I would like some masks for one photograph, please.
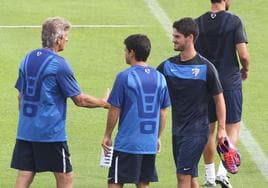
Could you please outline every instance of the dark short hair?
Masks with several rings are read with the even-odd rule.
[[[125,43],[127,50],[130,52],[132,49],[135,53],[135,59],[138,61],[146,61],[150,53],[151,48],[151,44],[149,39],[146,35],[138,34],[134,34],[129,36],[124,40],[124,45]]]
[[[175,28],[175,29],[186,37],[187,37],[191,34],[193,35],[194,41],[195,42],[199,34],[199,31],[198,26],[195,21],[191,18],[190,17],[187,17],[183,18],[179,20],[174,22],[173,24],[173,28]]]
[[[211,3],[219,3],[223,0],[211,0]]]

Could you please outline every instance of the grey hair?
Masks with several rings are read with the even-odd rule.
[[[53,47],[57,40],[58,39],[62,37],[69,31],[71,27],[71,23],[63,18],[59,17],[51,17],[44,21],[44,22],[42,25],[42,37],[41,35],[42,41],[42,46],[50,48]]]

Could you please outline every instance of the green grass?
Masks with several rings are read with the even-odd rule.
[[[115,77],[118,72],[128,67],[124,62],[123,41],[126,36],[133,33],[144,33],[150,37],[153,47],[148,63],[155,67],[165,59],[174,54],[170,40],[160,25],[150,12],[143,0],[120,0],[114,1],[104,0],[100,1],[94,0],[61,1],[57,0],[49,0],[45,2],[38,0],[31,0],[25,1],[12,0],[1,2],[0,11],[0,25],[40,25],[46,17],[58,15],[65,17],[75,24],[116,24],[141,25],[141,27],[129,28],[95,28],[85,29],[73,28],[70,34],[70,40],[66,47],[65,51],[60,54],[68,60],[73,68],[77,79],[83,91],[92,95],[102,97],[106,88],[111,88]],[[268,105],[267,92],[268,78],[267,74],[268,68],[265,61],[266,57],[266,45],[268,41],[267,33],[268,27],[266,14],[268,2],[263,0],[247,1],[237,0],[232,3],[231,10],[239,15],[245,22],[249,40],[249,49],[251,57],[250,78],[244,84],[244,108],[243,119],[246,125],[264,152],[268,155],[268,141],[267,137],[268,127]],[[8,29],[0,28],[0,86],[1,90],[0,99],[0,130],[1,134],[0,141],[0,188],[13,187],[17,172],[9,167],[16,134],[18,116],[17,103],[17,92],[14,88],[19,64],[25,54],[31,50],[40,47],[40,28],[18,29]],[[102,188],[106,186],[107,169],[99,168],[100,147],[105,127],[107,110],[98,109],[90,110],[75,107],[72,102],[68,101],[67,129],[69,138],[69,143],[75,176],[75,187],[82,188]],[[168,124],[163,136],[163,149],[157,160],[157,165],[160,182],[152,184],[152,188],[167,188],[176,187],[175,169],[172,157],[171,144],[171,114],[169,114]],[[232,175],[232,183],[234,188],[268,187],[268,183],[264,179],[243,146],[239,144],[242,155],[242,164],[238,175]],[[160,4],[172,21],[185,16],[196,17],[209,9],[209,1],[201,0],[194,4],[192,0],[179,1],[173,0],[159,0]],[[37,175],[32,187],[37,188],[55,187],[55,181],[52,173],[42,173]],[[203,163],[201,160],[199,180],[202,184],[204,176]],[[135,187],[129,185],[125,187]]]

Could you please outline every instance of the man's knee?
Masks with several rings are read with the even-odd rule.
[[[54,173],[54,175],[55,175],[58,187],[71,187],[73,183],[73,173],[71,172],[67,173]]]
[[[35,173],[30,171],[23,171],[19,170],[18,173],[16,181],[16,183],[15,187],[18,188],[22,188],[29,187],[32,182],[34,178]]]

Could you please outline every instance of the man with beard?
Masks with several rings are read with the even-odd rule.
[[[159,65],[158,69],[166,78],[171,100],[172,110],[172,130],[173,152],[174,160],[176,165],[177,183],[178,188],[195,188],[199,187],[197,180],[198,172],[198,164],[204,148],[207,142],[209,130],[208,111],[208,98],[211,94],[215,101],[219,123],[217,137],[219,143],[222,143],[226,137],[225,126],[225,106],[222,91],[222,87],[220,83],[216,69],[209,61],[196,52],[194,45],[199,33],[198,26],[192,18],[182,18],[182,19],[173,23],[173,42],[175,51],[180,51],[180,54],[168,59]]]
[[[246,45],[247,39],[244,26],[239,17],[228,12],[227,11],[230,5],[230,0],[211,0],[211,10],[202,15],[195,20],[198,25],[200,30],[200,34],[196,43],[196,48],[198,52],[209,60],[216,68],[219,73],[219,77],[223,88],[223,93],[226,105],[226,130],[227,134],[234,146],[237,146],[242,110],[242,81],[247,79],[249,72],[249,56]],[[215,187],[216,186],[215,182],[221,184],[223,188],[230,188],[232,187],[226,175],[228,173],[221,162],[219,166],[216,178],[215,177],[214,155],[215,151],[214,141],[215,135],[215,125],[217,121],[215,105],[211,97],[209,104],[209,110],[210,132],[208,141],[203,154],[205,163],[206,177],[205,186]],[[239,67],[239,61],[241,62],[242,68]]]

